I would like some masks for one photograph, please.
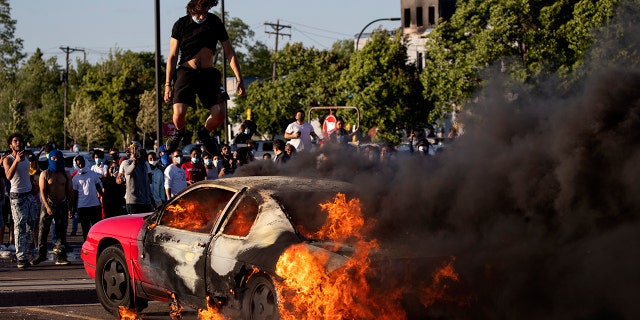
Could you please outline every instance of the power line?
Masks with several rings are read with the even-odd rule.
[[[292,34],[288,33],[290,34],[281,33],[282,30],[287,29],[285,28],[291,29],[291,25],[280,25],[279,18],[276,23],[277,24],[269,23],[265,22],[264,26],[268,26],[270,27],[275,31],[265,31],[265,33],[270,34],[274,34],[276,35],[275,40],[275,47],[274,54],[277,53],[278,49],[278,44],[279,36],[289,36],[290,39]],[[274,61],[273,65],[272,80],[275,81],[276,75],[276,62]]]
[[[64,125],[64,118],[65,120],[67,115],[68,95],[68,84],[69,62],[69,57],[70,53],[78,51],[84,53],[84,58],[86,62],[86,53],[84,49],[76,48],[71,48],[68,46],[59,48],[66,54],[65,60],[66,62],[66,68],[64,72],[61,72],[61,76],[64,83],[64,101],[63,120],[64,136],[63,145],[63,149],[66,149],[67,138],[66,129],[66,125]]]

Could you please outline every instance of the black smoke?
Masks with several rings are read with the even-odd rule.
[[[454,266],[460,275],[464,292],[473,296],[470,305],[458,308],[447,306],[425,310],[414,304],[407,305],[409,318],[534,319],[639,319],[640,311],[635,300],[640,294],[640,161],[640,69],[636,58],[640,41],[634,10],[624,13],[598,38],[597,45],[585,58],[586,64],[575,73],[576,80],[568,86],[565,78],[549,78],[533,90],[515,85],[498,72],[491,76],[492,80],[474,102],[463,107],[464,134],[448,144],[445,151],[433,158],[398,155],[393,164],[373,163],[356,153],[323,150],[326,160],[319,163],[316,155],[299,154],[297,159],[280,168],[262,164],[249,165],[240,174],[280,174],[314,176],[351,181],[361,192],[365,211],[375,223],[375,237],[394,252],[416,257],[457,257]],[[428,283],[429,273],[406,266],[389,275],[397,286],[399,279],[415,279],[420,272],[424,274],[417,283]],[[632,53],[627,59],[620,58],[620,48]],[[615,57],[615,61],[602,59],[607,56]]]

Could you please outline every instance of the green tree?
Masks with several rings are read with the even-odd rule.
[[[11,19],[11,8],[8,0],[0,0],[0,75],[1,79],[12,79],[18,69],[20,62],[24,59],[25,55],[21,51],[23,48],[23,40],[19,38],[15,38],[16,20]]]
[[[286,127],[294,118],[295,109],[307,110],[310,106],[333,105],[336,101],[337,93],[335,85],[338,81],[341,72],[347,67],[348,57],[343,57],[332,51],[322,51],[312,48],[304,48],[301,43],[286,45],[274,58],[278,66],[278,74],[283,75],[274,81],[255,82],[249,87],[247,96],[239,97],[236,101],[236,107],[229,112],[232,121],[236,122],[241,121],[249,108],[252,110],[252,118],[256,123],[260,132],[269,136],[282,135]]]
[[[79,143],[80,144],[84,143],[86,150],[91,150],[94,143],[101,141],[105,136],[104,123],[100,118],[95,103],[94,103],[85,97],[81,98],[78,98],[70,107],[69,115],[65,118],[65,124],[71,140]]]
[[[338,86],[341,97],[346,104],[359,107],[361,115],[361,126],[365,128],[378,127],[378,139],[394,143],[400,142],[400,136],[398,132],[402,129],[409,129],[426,124],[428,115],[432,107],[422,96],[423,89],[415,65],[408,63],[406,48],[401,35],[398,31],[394,37],[390,37],[386,31],[376,30],[363,49],[353,54],[350,60],[349,68],[342,73]]]
[[[108,143],[114,146],[117,140],[123,147],[127,140],[137,139],[139,129],[136,124],[137,115],[140,109],[140,96],[146,90],[153,90],[156,84],[155,73],[155,55],[150,52],[135,53],[131,51],[114,50],[105,61],[88,70],[83,80],[83,85],[81,89],[81,94],[95,104],[99,112],[99,117],[104,123],[108,123],[107,132]],[[114,138],[119,136],[119,140]]]
[[[450,110],[455,105],[463,104],[484,81],[483,69],[492,66],[522,83],[533,85],[544,81],[549,76],[559,71],[565,74],[572,70],[580,61],[582,55],[591,43],[591,33],[594,27],[611,17],[616,0],[546,1],[484,0],[471,0],[464,2],[458,2],[455,14],[449,21],[443,21],[429,34],[425,49],[425,66],[421,78],[425,88],[425,96],[437,106],[431,118],[439,118],[442,111]]]
[[[64,133],[63,120],[63,84],[60,78],[61,67],[58,65],[55,57],[50,58],[46,61],[42,59],[42,52],[38,48],[35,53],[19,68],[16,78],[16,83],[19,89],[20,95],[20,99],[25,103],[25,114],[32,139],[31,143],[34,145],[41,145],[49,141],[55,141],[62,142]]]

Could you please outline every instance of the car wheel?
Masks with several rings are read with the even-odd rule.
[[[278,303],[277,294],[274,285],[266,275],[253,275],[249,280],[243,302],[243,319],[248,320],[266,320],[279,319]]]
[[[122,247],[118,245],[106,248],[100,255],[97,262],[96,271],[96,287],[98,300],[107,311],[117,316],[119,315],[119,306],[123,306],[130,309],[134,306],[134,300],[130,277]]]

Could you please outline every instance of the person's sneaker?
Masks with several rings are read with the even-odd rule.
[[[30,262],[27,260],[19,260],[16,268],[23,269],[27,268],[31,266]]]
[[[7,250],[11,251],[15,251],[16,250],[15,245],[11,244],[7,247]]]
[[[30,264],[35,266],[42,262],[47,260],[48,259],[44,256],[37,256],[36,258],[30,261]]]
[[[176,130],[173,135],[170,136],[167,140],[165,145],[166,149],[165,153],[166,152],[170,154],[178,148],[185,134],[185,130],[183,129],[181,130]]]
[[[65,258],[57,258],[55,264],[58,265],[68,265],[70,262]]]
[[[220,152],[218,144],[215,139],[212,138],[208,130],[204,127],[200,128],[196,133],[198,139],[202,142],[206,152],[210,153],[213,156],[219,156]]]

